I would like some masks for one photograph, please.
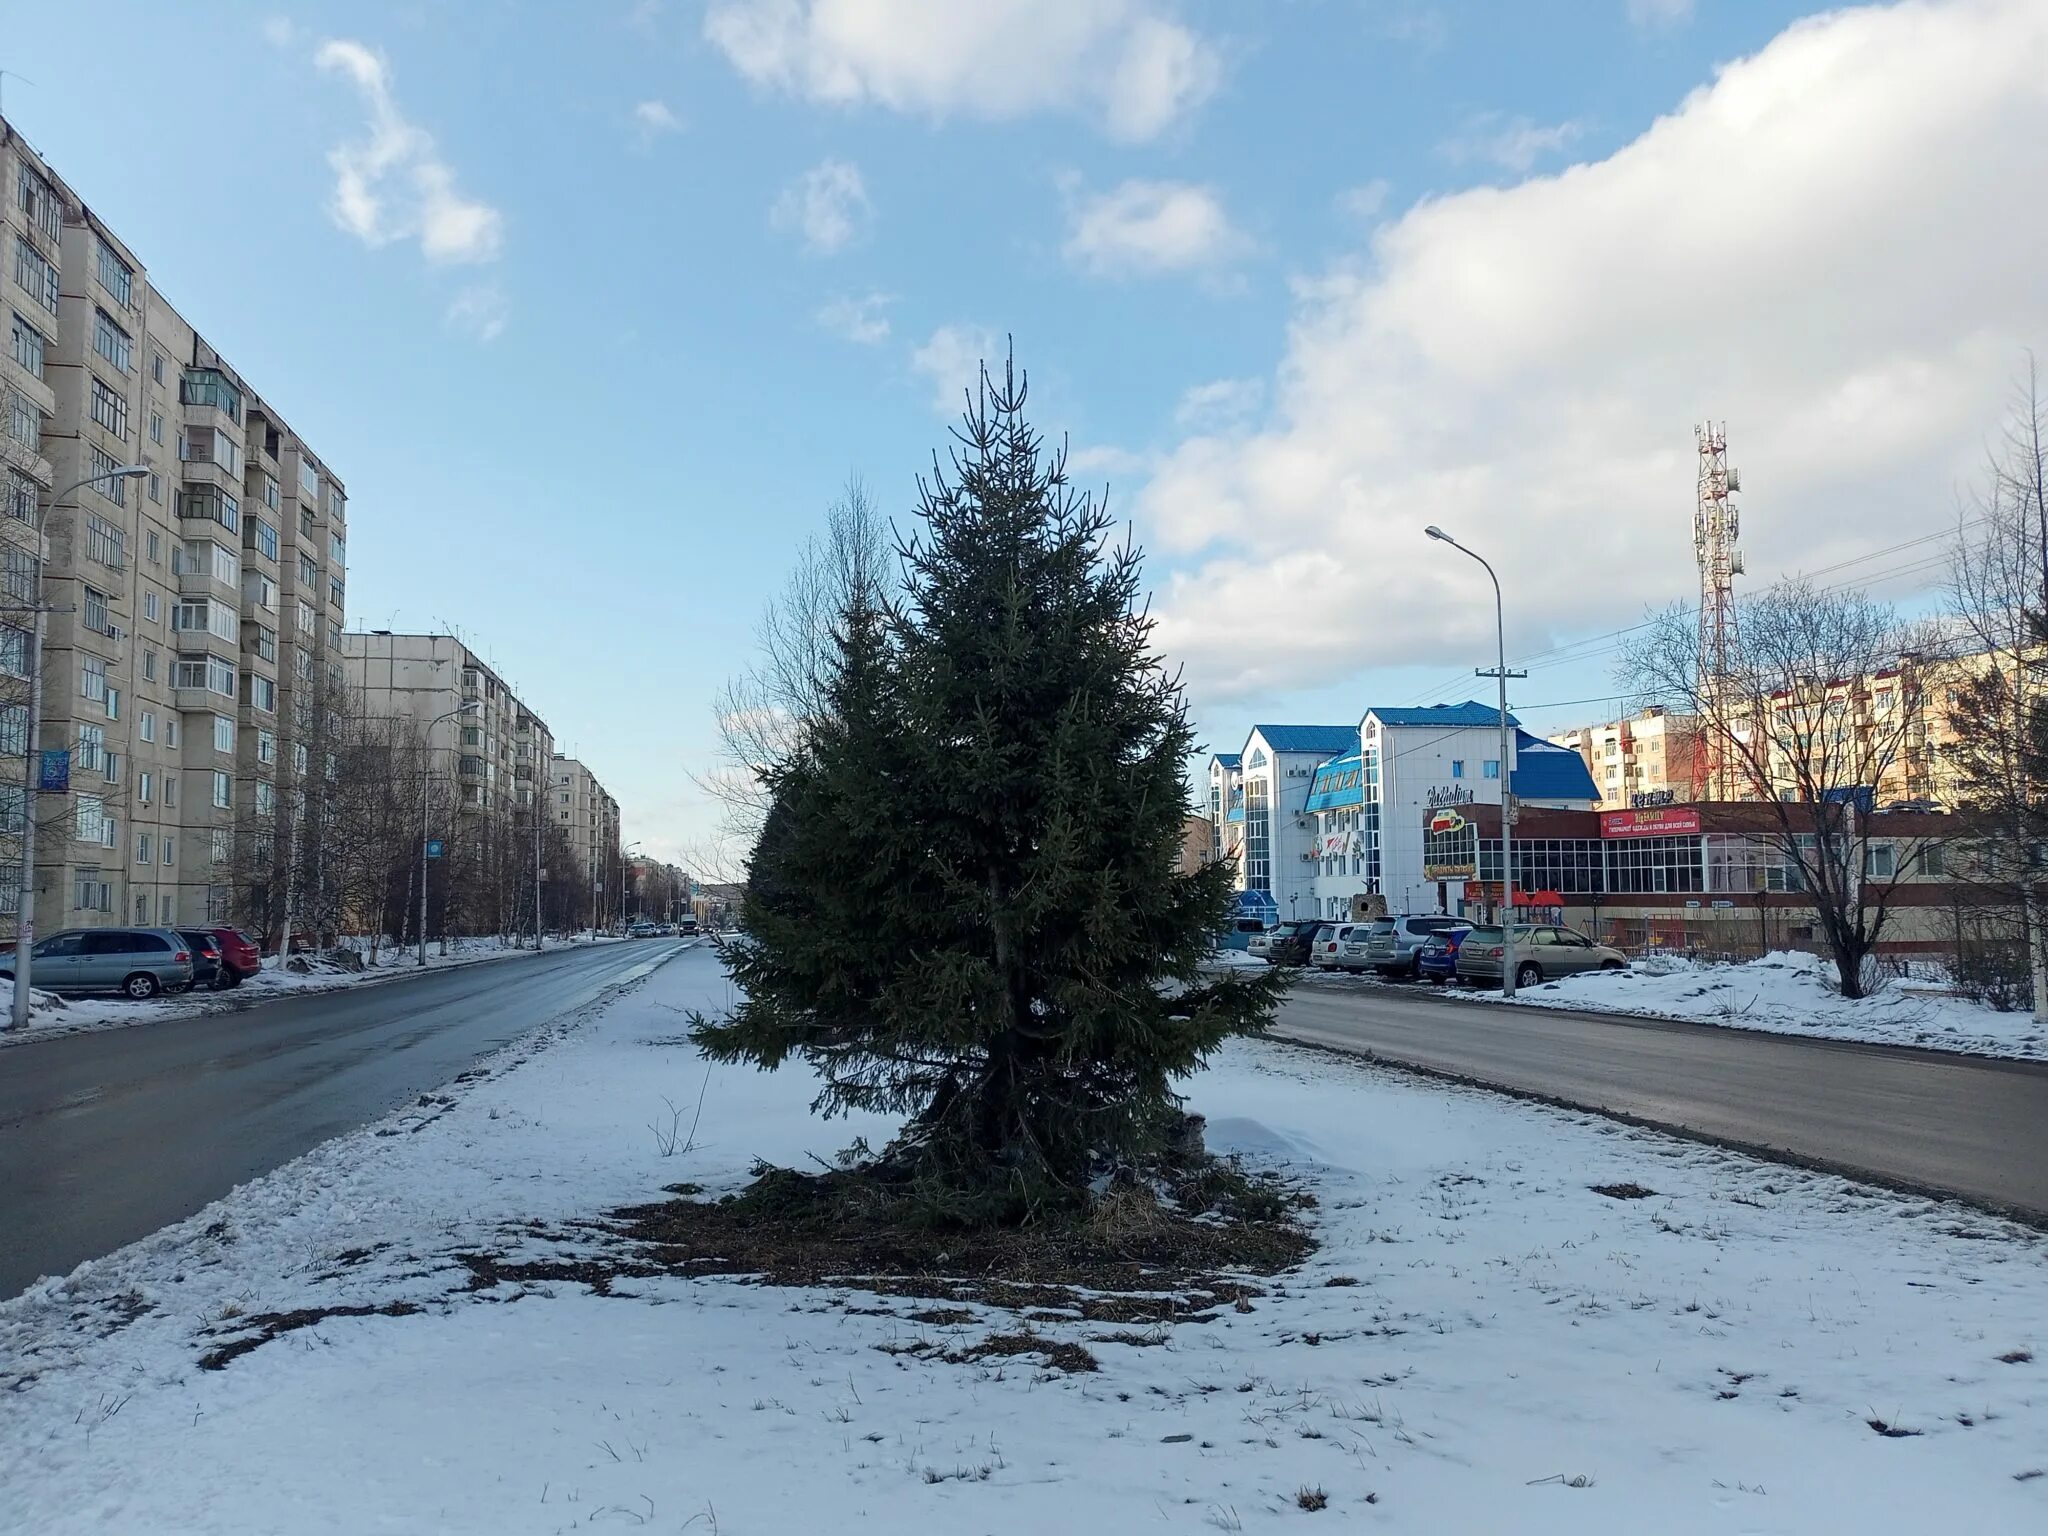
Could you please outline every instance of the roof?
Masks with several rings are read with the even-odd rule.
[[[1241,753],[1231,752],[1233,753],[1219,753],[1214,755],[1213,761],[1227,769],[1234,769],[1240,767],[1242,757]]]
[[[1304,809],[1311,811],[1363,804],[1364,796],[1362,777],[1362,756],[1358,751],[1325,763],[1316,769]]]
[[[1383,727],[1468,727],[1497,726],[1499,722],[1498,705],[1486,705],[1469,700],[1458,704],[1441,704],[1417,708],[1374,708],[1365,712],[1378,720]],[[1518,722],[1510,712],[1509,723],[1519,726]]]
[[[1581,800],[1597,804],[1601,795],[1583,758],[1576,751],[1554,745],[1518,729],[1512,788],[1515,795],[1524,800]]]
[[[1356,725],[1282,725],[1260,724],[1251,728],[1274,752],[1295,753],[1314,753],[1328,756],[1358,751],[1359,735]]]

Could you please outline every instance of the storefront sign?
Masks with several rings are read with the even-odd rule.
[[[1457,833],[1469,825],[1466,819],[1457,809],[1439,809],[1431,815],[1427,824],[1427,832],[1432,835],[1445,835]]]
[[[1700,813],[1695,808],[1659,808],[1601,812],[1602,838],[1611,839],[1697,835],[1701,829]]]
[[[1428,791],[1426,805],[1431,810],[1474,803],[1475,795],[1471,789],[1460,786],[1436,786]]]
[[[69,789],[70,753],[68,749],[45,749],[40,752],[39,770],[37,787],[40,792],[63,792]]]

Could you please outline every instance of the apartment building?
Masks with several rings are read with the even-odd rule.
[[[339,650],[349,691],[367,714],[410,719],[427,727],[427,753],[434,772],[452,775],[459,808],[466,814],[507,813],[519,819],[531,812],[554,756],[554,739],[537,711],[517,697],[499,674],[459,638],[441,634],[406,634],[377,630],[342,634]]]
[[[49,605],[36,747],[69,750],[69,788],[39,793],[34,919],[40,926],[241,921],[265,906],[282,798],[309,768],[303,741],[318,679],[336,679],[345,600],[347,493],[328,465],[152,284],[143,261],[3,118],[0,122],[0,269],[11,343],[0,363],[0,414],[6,481],[0,524],[6,606],[0,626],[0,779],[24,783],[33,601]],[[0,932],[14,927],[23,795],[0,795],[0,838],[14,850],[14,869],[0,868]]]
[[[607,888],[615,879],[620,847],[619,805],[585,764],[574,758],[557,753],[552,760],[552,792],[556,823],[566,831],[575,863],[583,877]],[[614,909],[617,893],[607,889],[599,893],[603,908]]]
[[[1633,717],[1556,732],[1545,738],[1552,744],[1577,753],[1589,771],[1601,796],[1598,808],[1618,809],[1692,799],[1699,790],[1697,778],[1701,762],[1698,717],[1652,707]]]

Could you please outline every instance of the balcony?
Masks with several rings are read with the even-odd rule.
[[[240,391],[220,369],[189,367],[184,371],[179,388],[180,403],[190,408],[216,411],[238,426],[242,419],[242,397]]]

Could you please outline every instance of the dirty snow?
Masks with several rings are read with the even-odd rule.
[[[1431,1532],[2023,1531],[2048,1526],[2047,1239],[1955,1205],[1900,1197],[1599,1120],[1384,1074],[1365,1064],[1271,1043],[1234,1044],[1191,1087],[1216,1143],[1309,1183],[1322,1249],[1254,1307],[1107,1341],[1101,1324],[1037,1324],[1096,1353],[1100,1372],[1065,1376],[1020,1359],[960,1366],[881,1350],[926,1336],[966,1343],[1017,1322],[993,1311],[947,1328],[912,1321],[917,1304],[843,1288],[794,1291],[726,1279],[623,1281],[606,1297],[569,1281],[472,1291],[451,1253],[481,1244],[530,1256],[597,1240],[544,1233],[683,1179],[731,1190],[756,1156],[796,1165],[889,1126],[870,1117],[818,1123],[806,1075],[706,1067],[682,1038],[684,1010],[730,999],[714,953],[685,951],[635,990],[495,1057],[489,1074],[306,1156],[167,1231],[0,1307],[0,1480],[9,1513],[37,1532],[962,1532],[1295,1530],[1320,1491],[1331,1528]],[[195,1361],[270,1311],[397,1302],[418,1313],[328,1318],[206,1372]]]

